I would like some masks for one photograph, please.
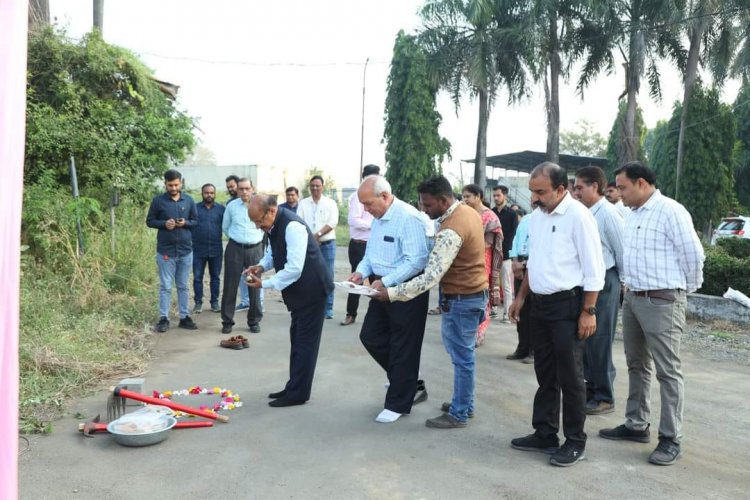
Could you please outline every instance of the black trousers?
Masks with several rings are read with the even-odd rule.
[[[306,306],[291,311],[289,379],[285,387],[287,398],[298,401],[306,401],[310,399],[311,391],[324,321],[327,297],[325,295]]]
[[[349,243],[348,252],[348,256],[351,267],[351,273],[355,272],[358,264],[360,263],[364,256],[367,243],[358,241],[351,239]],[[349,294],[347,299],[346,314],[356,319],[358,307],[360,300],[360,295],[356,294]]]
[[[417,386],[423,337],[429,300],[429,292],[425,292],[410,301],[386,303],[371,299],[360,334],[360,340],[371,356],[387,373],[389,384],[385,400],[384,408],[397,413],[406,414],[410,413]]]
[[[529,293],[519,314],[520,318],[516,325],[518,339],[518,343],[515,351],[523,354],[528,355],[533,353],[533,348],[531,344],[531,314],[532,306],[531,304],[533,299],[531,294]],[[519,290],[522,282],[521,280],[515,280],[515,290]]]
[[[534,366],[539,387],[534,398],[532,425],[539,435],[545,437],[558,434],[559,429],[562,392],[562,417],[564,437],[584,447],[587,437],[584,431],[586,395],[586,391],[583,373],[583,361],[585,342],[577,338],[578,322],[582,305],[582,292],[577,295],[558,300],[545,300],[536,295],[532,301],[531,322],[532,343],[534,350]]]
[[[242,271],[246,268],[257,264],[263,256],[262,242],[252,246],[242,245],[230,240],[227,244],[224,254],[224,280],[221,304],[221,317],[223,325],[235,325],[234,317],[238,287],[240,282]],[[250,304],[247,315],[247,326],[258,323],[262,320],[262,313],[260,301],[260,289],[250,287]]]

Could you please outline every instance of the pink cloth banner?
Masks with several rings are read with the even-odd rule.
[[[0,183],[0,285],[0,381],[0,499],[18,498],[18,392],[19,368],[18,364],[19,316],[20,236],[22,201],[25,130],[28,0],[0,0],[0,172],[2,176]]]

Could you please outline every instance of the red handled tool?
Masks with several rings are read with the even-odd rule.
[[[173,402],[168,400],[151,397],[136,392],[130,391],[123,387],[118,386],[114,388],[112,393],[109,398],[107,407],[108,411],[108,417],[111,421],[125,413],[125,398],[130,399],[150,404],[164,406],[173,410],[218,421],[225,423],[229,422],[229,417],[225,415],[221,415],[213,412],[199,409]]]

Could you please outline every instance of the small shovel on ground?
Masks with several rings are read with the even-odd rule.
[[[98,415],[90,421],[83,423],[79,423],[78,431],[83,433],[83,437],[93,437],[93,434],[99,432],[107,432],[107,423],[100,422],[100,415]],[[174,427],[176,429],[199,428],[208,427],[213,427],[213,422],[209,421],[187,421],[185,422],[177,422]]]

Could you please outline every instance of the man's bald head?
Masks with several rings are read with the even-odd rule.
[[[259,229],[268,232],[275,222],[276,215],[278,210],[276,197],[265,195],[255,195],[246,203],[249,218]]]

